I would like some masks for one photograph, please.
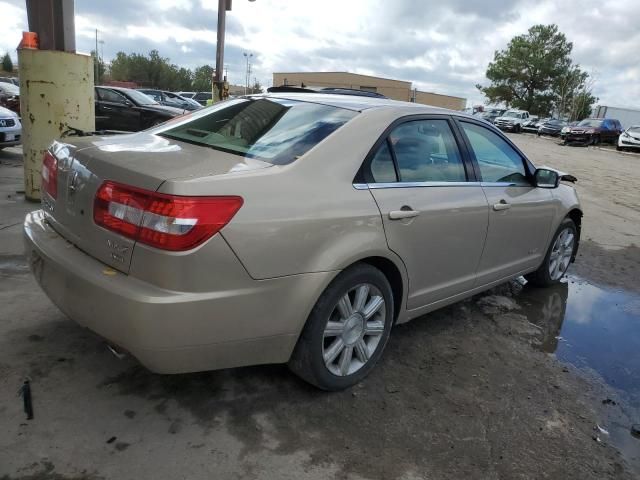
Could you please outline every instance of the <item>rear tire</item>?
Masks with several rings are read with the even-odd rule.
[[[372,266],[365,264],[357,264],[339,274],[321,295],[308,318],[288,365],[291,371],[306,381],[323,390],[332,391],[343,390],[356,384],[367,376],[381,356],[388,339],[394,318],[393,294],[389,282],[383,273]]]
[[[552,240],[546,255],[538,270],[524,276],[532,285],[540,287],[548,287],[559,283],[564,276],[576,252],[578,237],[576,225],[571,219],[567,217],[563,221],[558,228]]]

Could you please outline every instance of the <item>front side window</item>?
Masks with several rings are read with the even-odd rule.
[[[158,135],[212,148],[245,157],[255,158],[269,163],[281,165],[291,163],[357,115],[357,112],[332,106],[282,99],[244,98],[224,102],[218,105],[187,116],[177,124],[170,124],[167,129],[159,130]]]
[[[460,122],[463,129],[468,139],[480,169],[483,182],[507,182],[521,184],[528,184],[523,158],[506,141],[493,131],[478,125],[466,122]]]
[[[466,175],[462,158],[449,124],[447,120],[418,120],[404,123],[393,130],[389,136],[389,140],[395,154],[400,182],[466,182]]]

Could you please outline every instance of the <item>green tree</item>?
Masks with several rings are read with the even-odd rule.
[[[579,66],[573,64],[571,54],[573,46],[559,30],[557,25],[535,25],[528,30],[527,34],[517,36],[512,39],[505,50],[496,51],[493,60],[487,68],[486,76],[492,84],[487,86],[477,85],[478,89],[487,97],[490,103],[504,103],[508,106],[527,110],[533,114],[546,115],[555,109],[561,115],[565,115],[576,93],[582,89],[589,75],[581,71]]]
[[[193,79],[193,89],[196,91],[212,91],[212,81],[214,70],[213,66],[207,65],[203,65],[195,69]]]
[[[10,56],[8,52],[2,57],[2,70],[6,72],[13,72],[13,63]]]
[[[104,81],[106,70],[106,66],[104,62],[101,58],[96,56],[96,53],[93,49],[90,54],[94,59],[94,73],[95,79],[94,81],[96,85],[101,85]]]
[[[590,116],[594,105],[598,100],[598,98],[592,95],[590,91],[585,90],[578,93],[573,97],[569,112],[569,120],[581,120]]]
[[[263,88],[260,83],[256,78],[253,85],[249,90],[249,93],[252,94],[256,94],[261,93],[263,92]]]
[[[170,63],[169,59],[161,56],[157,50],[152,50],[146,55],[136,53],[128,54],[119,51],[111,63],[110,72],[111,78],[115,80],[134,82],[141,86],[170,90],[191,90],[194,74],[189,70]]]

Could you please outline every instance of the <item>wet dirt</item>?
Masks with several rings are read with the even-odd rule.
[[[539,328],[539,334],[531,336],[531,345],[538,350],[554,355],[561,362],[572,365],[593,381],[603,383],[615,393],[617,400],[606,397],[601,404],[609,408],[599,408],[599,428],[594,427],[595,436],[602,442],[609,442],[621,451],[636,473],[640,476],[640,443],[632,437],[632,422],[640,416],[640,293],[607,286],[597,286],[577,276],[569,276],[564,283],[549,289],[525,288],[518,281],[498,288],[507,296],[497,296],[513,310],[526,316],[527,321]],[[615,276],[611,276],[608,283],[618,284]],[[480,305],[492,296],[479,299]]]

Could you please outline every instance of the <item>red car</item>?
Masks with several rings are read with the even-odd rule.
[[[0,105],[13,111],[20,115],[20,96],[19,87],[12,83],[0,82]]]
[[[617,144],[618,138],[623,130],[622,126],[618,120],[612,119],[584,119],[575,126],[571,127],[564,139],[566,143],[578,143],[586,145],[596,145],[602,142]]]

